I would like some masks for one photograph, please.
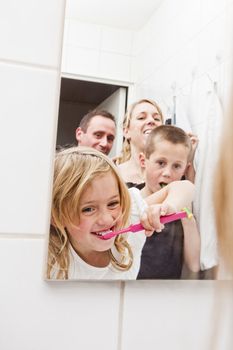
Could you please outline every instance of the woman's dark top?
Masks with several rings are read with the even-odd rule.
[[[145,183],[144,182],[139,184],[138,184],[131,182],[126,182],[126,184],[128,188],[135,187],[139,189],[140,191],[145,185]]]

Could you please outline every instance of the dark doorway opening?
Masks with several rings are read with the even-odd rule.
[[[126,97],[127,95],[127,87],[123,86],[96,82],[72,79],[63,77],[61,80],[60,101],[59,110],[57,136],[57,147],[64,147],[68,145],[76,144],[75,133],[76,128],[79,126],[80,121],[85,114],[94,109],[115,92],[120,88],[126,89]],[[116,119],[119,118],[115,114]],[[126,108],[126,101],[125,106]]]

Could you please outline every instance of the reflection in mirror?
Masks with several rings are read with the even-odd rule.
[[[97,107],[109,111],[116,119],[115,139],[109,158],[119,155],[122,149],[123,133],[122,126],[126,107],[143,98],[155,100],[160,107],[167,123],[175,124],[187,132],[197,136],[198,144],[193,161],[195,173],[195,195],[192,208],[200,234],[200,272],[191,273],[186,265],[182,266],[181,278],[213,279],[215,275],[215,269],[218,263],[216,231],[213,213],[212,191],[214,170],[218,156],[219,141],[228,88],[229,52],[225,48],[230,46],[231,39],[226,24],[230,17],[225,10],[213,18],[214,11],[209,12],[206,6],[198,6],[197,2],[192,1],[187,4],[178,2],[168,5],[167,1],[129,1],[122,6],[122,0],[111,5],[103,0],[99,2],[91,1],[78,1],[67,0],[62,66],[62,77],[57,142],[58,146],[72,145],[77,144],[75,133],[81,118],[90,110]],[[72,207],[59,222],[63,229],[58,241],[54,238],[57,227],[55,223],[58,219],[55,214],[52,218],[54,245],[52,253],[60,254],[62,248],[67,249],[67,225],[73,225],[71,231],[75,233],[77,222],[73,222],[73,211],[79,208]],[[83,259],[83,252],[79,252],[78,259],[82,259],[83,265],[87,264],[102,271],[103,267],[112,257],[104,253],[100,261],[90,254],[89,258],[98,260],[97,267],[91,259],[90,264]],[[67,265],[74,257],[67,252],[68,259],[61,257],[62,266],[61,279],[67,272]],[[130,255],[125,246],[120,243],[118,247],[126,260],[122,260],[123,265],[128,264],[130,260]],[[96,209],[89,204],[80,215],[92,216]],[[116,178],[112,177],[101,186],[105,189],[109,182],[116,191]],[[117,200],[109,203],[113,213],[118,208]],[[123,223],[117,224],[117,229],[126,225],[126,217],[122,217]],[[112,222],[102,225],[104,230],[111,229]],[[93,196],[98,187],[87,187]],[[76,243],[72,240],[70,250],[75,251]],[[93,232],[98,236],[100,230],[93,226]],[[105,90],[102,102],[98,97]],[[62,168],[60,164],[55,175],[59,174]],[[82,96],[82,106],[76,101]],[[111,97],[117,94],[118,103]],[[100,198],[106,192],[102,189]],[[106,9],[103,16],[102,8]],[[64,224],[64,218],[69,221]],[[110,243],[101,241],[104,245]],[[201,21],[195,21],[198,17]]]
[[[60,100],[58,121],[57,138],[56,147],[59,149],[63,147],[67,147],[69,145],[74,145],[78,143],[76,137],[76,130],[79,125],[82,118],[88,113],[93,110],[101,111],[106,110],[113,115],[116,120],[117,138],[113,144],[110,151],[111,158],[120,152],[122,143],[122,136],[121,127],[122,121],[120,117],[115,117],[116,116],[124,116],[127,97],[127,86],[122,86],[117,83],[113,84],[69,78],[62,77],[61,82]]]
[[[174,208],[182,207],[192,200],[194,192],[194,186],[188,181],[179,181],[168,184],[163,189],[144,198],[136,188],[128,190],[116,167],[109,157],[93,148],[79,146],[65,149],[58,152],[55,157],[51,223],[49,242],[47,268],[47,279],[114,280],[129,280],[136,279],[139,273],[142,250],[146,240],[146,235],[150,236],[153,234],[159,236],[164,228],[160,220],[160,214],[167,215],[163,217],[165,223],[176,219],[190,220],[183,216],[169,215],[174,213]],[[129,224],[134,225],[123,230]],[[178,225],[173,229],[178,231]]]

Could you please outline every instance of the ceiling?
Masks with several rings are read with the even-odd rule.
[[[86,22],[90,22],[94,24],[103,25],[114,27],[127,30],[138,30],[147,22],[154,12],[164,0],[66,0],[66,18],[74,18]]]

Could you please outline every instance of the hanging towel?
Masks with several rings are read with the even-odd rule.
[[[195,183],[196,188],[193,209],[199,228],[201,239],[201,251],[200,262],[202,270],[208,269],[218,264],[217,240],[215,219],[213,201],[213,183],[216,165],[218,158],[219,144],[223,119],[223,112],[221,104],[217,95],[216,91],[208,93],[206,101],[206,110],[203,114],[203,125],[202,132],[200,136],[199,144],[196,152],[194,160],[196,172]]]

